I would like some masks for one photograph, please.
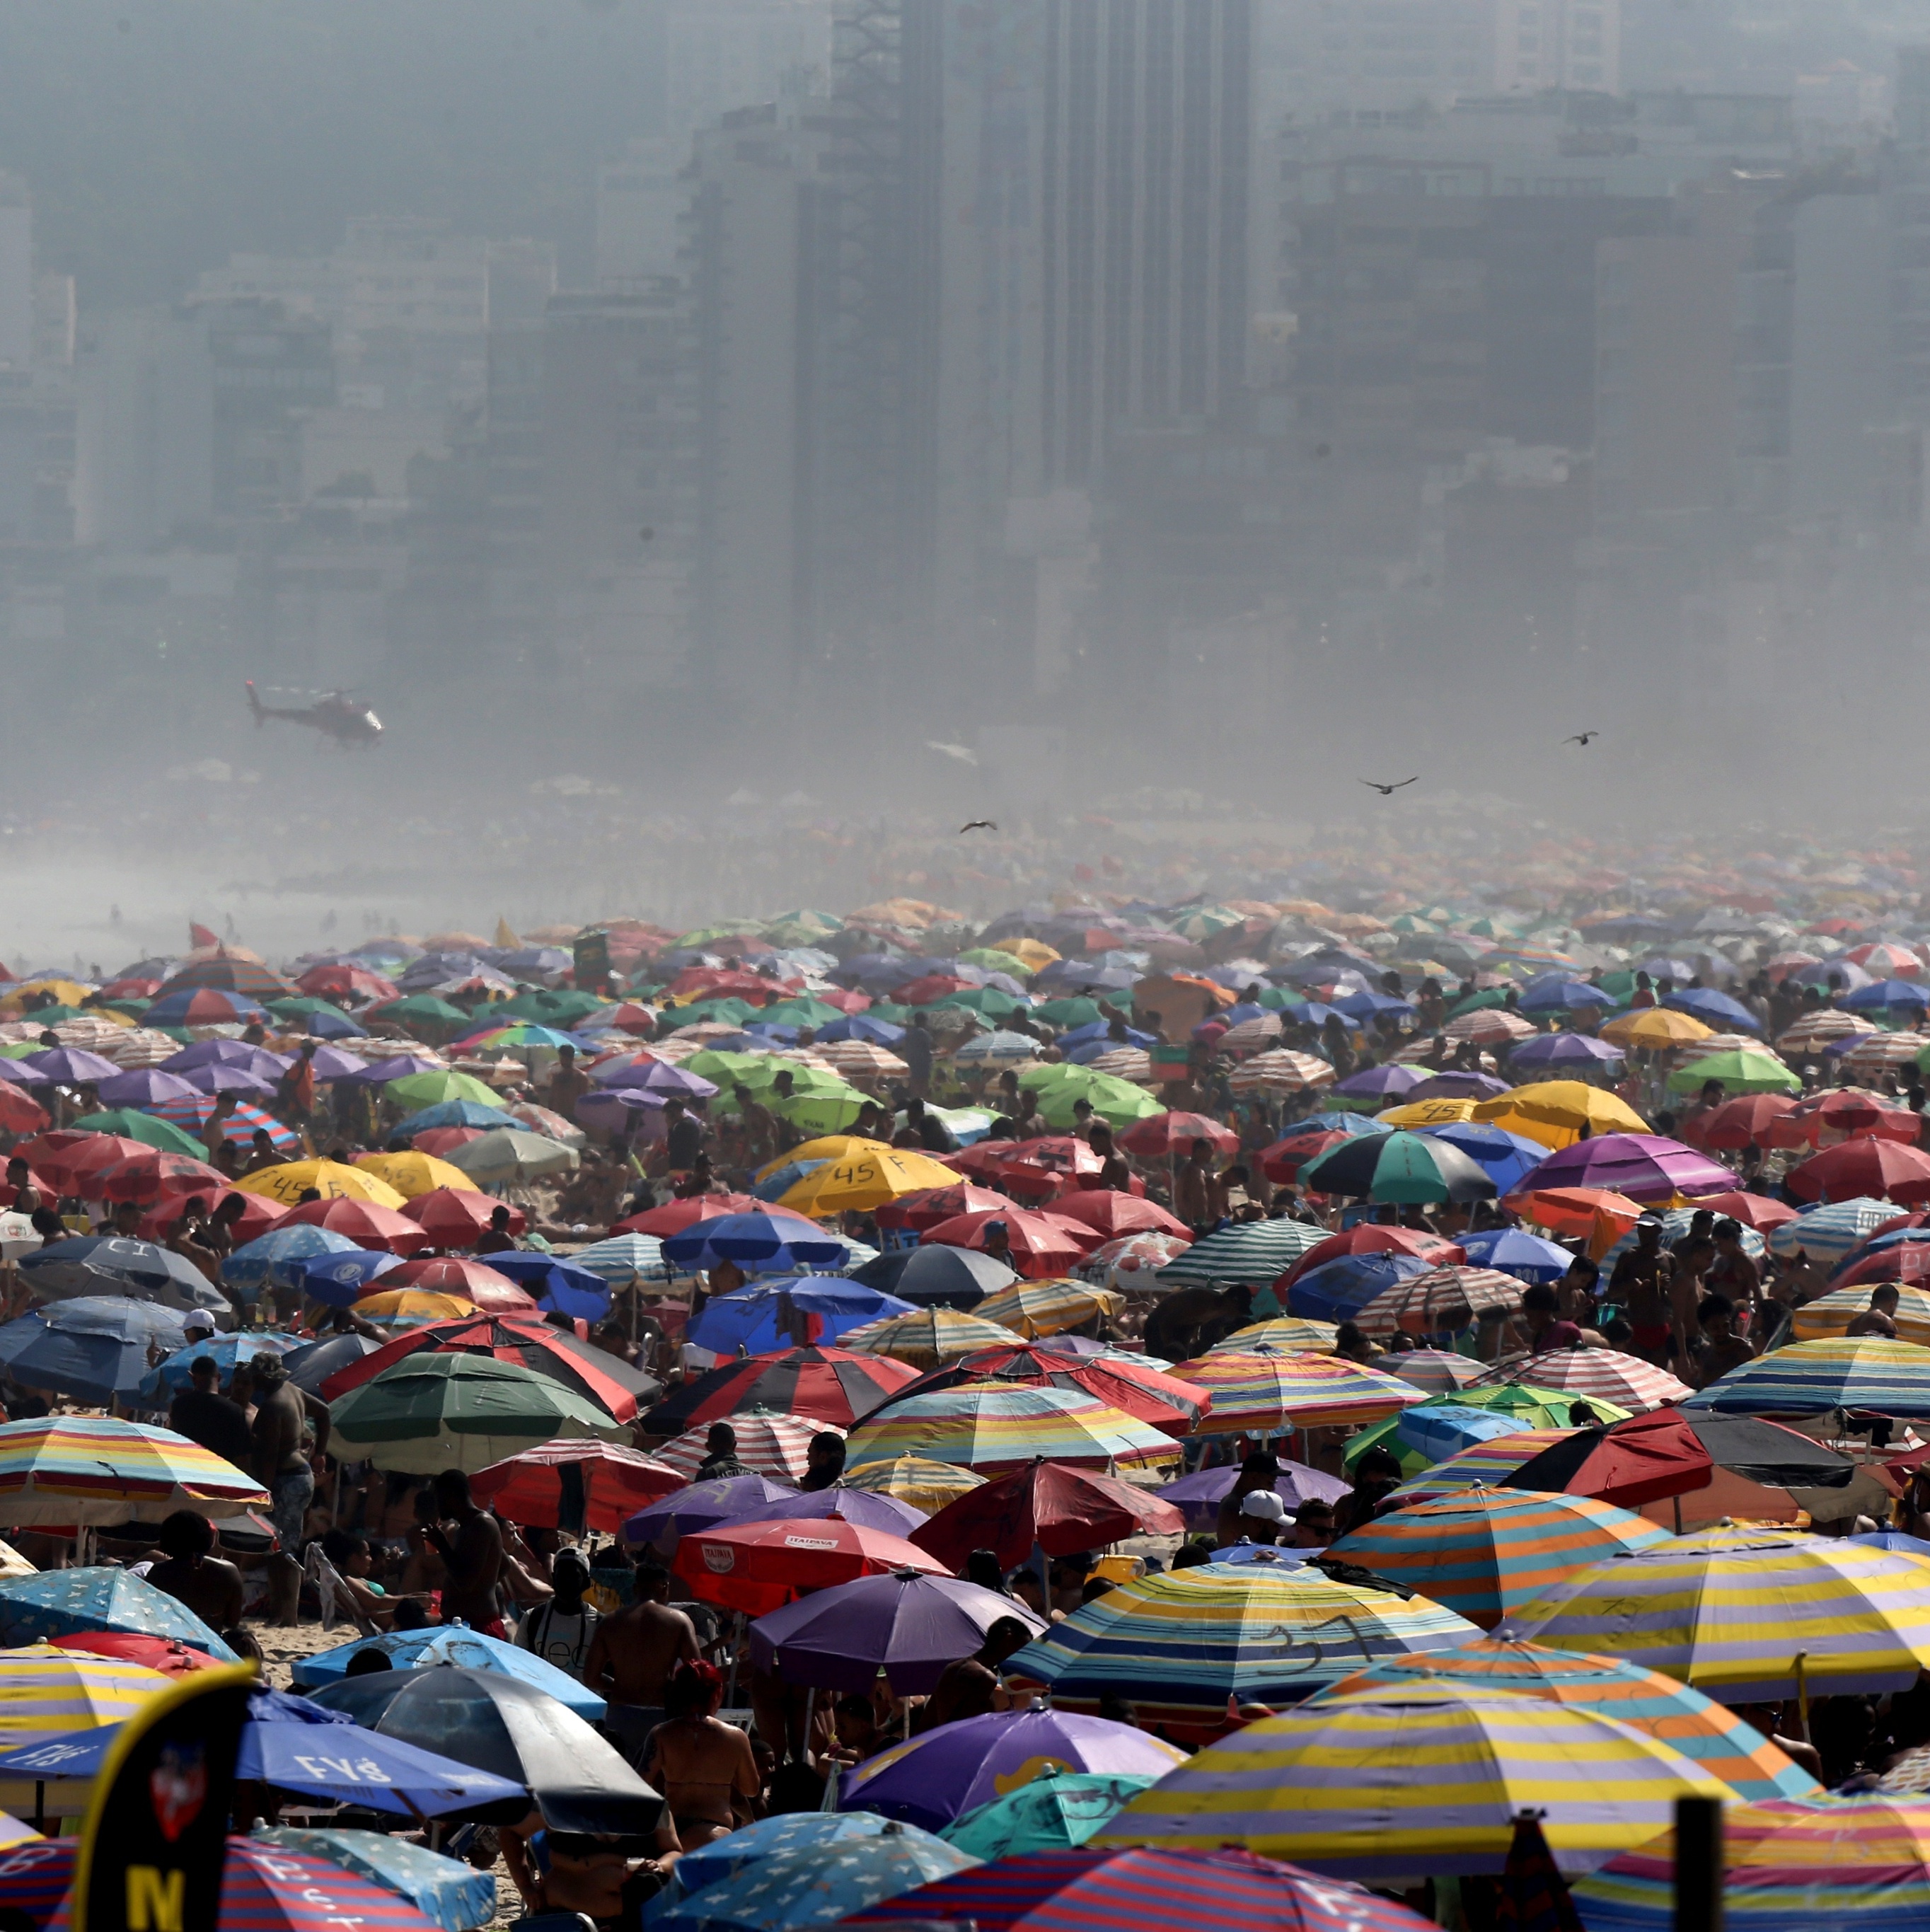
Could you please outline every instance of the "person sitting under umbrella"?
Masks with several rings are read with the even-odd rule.
[[[679,1843],[686,1850],[693,1850],[749,1822],[764,1786],[746,1733],[714,1716],[725,1686],[722,1675],[715,1666],[697,1660],[681,1664],[665,1689],[665,1721],[651,1734],[640,1769],[647,1781],[664,1793]]]
[[[245,1590],[240,1572],[235,1565],[213,1555],[217,1534],[210,1520],[197,1512],[184,1509],[170,1514],[161,1525],[157,1541],[163,1558],[151,1565],[146,1573],[146,1581],[182,1602],[213,1630],[221,1630],[241,1622]]]
[[[1033,1633],[1024,1622],[1015,1616],[999,1616],[991,1623],[977,1652],[947,1665],[929,1701],[914,1720],[914,1729],[923,1732],[947,1723],[986,1715],[1007,1706],[998,1673],[1004,1664],[1031,1640]]]

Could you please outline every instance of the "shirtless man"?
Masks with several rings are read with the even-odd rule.
[[[947,1723],[989,1714],[1002,1706],[999,1672],[1004,1664],[1031,1640],[1033,1632],[1019,1618],[1001,1616],[989,1626],[980,1650],[971,1656],[947,1665],[921,1717],[920,1729],[929,1730]]]
[[[1658,1247],[1661,1224],[1658,1218],[1645,1216],[1637,1225],[1636,1245],[1621,1256],[1611,1276],[1608,1299],[1624,1308],[1632,1329],[1632,1352],[1657,1366],[1666,1367],[1671,1352],[1671,1309],[1665,1282],[1668,1258]]]
[[[566,1046],[557,1048],[557,1065],[546,1088],[545,1105],[566,1120],[575,1120],[575,1106],[591,1087],[588,1076],[577,1067],[575,1048]]]
[[[427,1530],[425,1540],[441,1556],[447,1569],[440,1601],[445,1624],[460,1621],[487,1635],[502,1638],[506,1634],[497,1602],[497,1586],[503,1570],[504,1555],[502,1534],[495,1519],[473,1502],[467,1474],[458,1469],[449,1469],[436,1477],[434,1487],[436,1504],[442,1519],[456,1526],[453,1540],[440,1526]]]
[[[278,1358],[263,1354],[255,1357],[249,1367],[256,1409],[251,1428],[254,1448],[251,1471],[272,1496],[269,1516],[282,1547],[273,1564],[276,1618],[285,1628],[296,1621],[294,1598],[299,1588],[299,1558],[306,1514],[314,1489],[313,1471],[302,1448],[302,1432],[308,1407],[302,1392],[293,1387]],[[329,1418],[326,1406],[315,1403],[320,1412],[316,1420],[318,1453],[326,1453]]]
[[[240,1571],[234,1564],[213,1556],[217,1539],[212,1522],[195,1511],[185,1510],[172,1514],[161,1526],[157,1543],[163,1556],[147,1570],[147,1582],[184,1604],[212,1629],[219,1631],[232,1628],[241,1620],[244,1591]]]
[[[1885,1283],[1872,1289],[1868,1308],[1851,1319],[1844,1332],[1847,1337],[1871,1336],[1895,1339],[1896,1334],[1895,1318],[1901,1297],[1895,1285]]]
[[[680,1664],[696,1663],[700,1652],[695,1628],[687,1615],[668,1607],[669,1573],[647,1553],[638,1562],[632,1603],[599,1624],[582,1670],[584,1687],[608,1702],[603,1726],[619,1750],[634,1765],[638,1764],[651,1732],[665,1720],[665,1688]]]

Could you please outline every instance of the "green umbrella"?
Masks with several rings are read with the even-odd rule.
[[[764,938],[779,946],[808,945],[842,930],[843,921],[836,916],[816,908],[796,908],[776,914],[761,928]]]
[[[1149,1775],[1068,1772],[1049,1761],[1040,1774],[1019,1787],[962,1814],[939,1834],[959,1851],[982,1860],[1079,1848],[1103,1827],[1128,1800],[1157,1781]]]
[[[794,1125],[815,1136],[842,1132],[854,1124],[869,1097],[846,1084],[833,1089],[827,1088],[797,1092],[788,1100],[771,1100],[770,1110]]]
[[[1572,1394],[1511,1382],[1487,1388],[1467,1388],[1430,1397],[1427,1408],[1463,1407],[1502,1413],[1517,1419],[1521,1430],[1573,1427],[1571,1416],[1577,1397]],[[1432,1466],[1439,1457],[1397,1435],[1401,1416],[1395,1415],[1361,1431],[1347,1442],[1343,1459],[1343,1468],[1351,1472],[1362,1454],[1375,1446],[1385,1446],[1401,1463],[1403,1473],[1412,1477]],[[1581,1398],[1604,1424],[1625,1419],[1630,1412],[1599,1397]]]
[[[1449,1199],[1463,1201],[1492,1196],[1496,1190],[1485,1171],[1458,1148],[1439,1139],[1404,1130],[1376,1136],[1362,1136],[1332,1148],[1303,1168],[1298,1178],[1304,1186],[1325,1193],[1363,1196],[1376,1202],[1415,1205]]]
[[[1286,1012],[1305,1005],[1308,1003],[1304,997],[1283,986],[1266,986],[1262,988],[1258,1002],[1262,1006],[1272,1010]]]
[[[1103,1018],[1097,1001],[1085,995],[1072,995],[1043,1002],[1034,1010],[1034,1017],[1057,1028],[1068,1030],[1098,1022]]]
[[[817,1029],[827,1025],[845,1016],[840,1009],[806,996],[780,1001],[762,1010],[756,1017],[764,1023]]]
[[[413,1030],[418,1028],[433,1030],[470,1025],[473,1016],[461,1008],[431,994],[416,994],[389,1003],[379,1009],[377,1017],[386,1021],[393,1021]]]
[[[558,1381],[517,1364],[485,1355],[423,1352],[407,1358],[333,1404],[334,1440],[350,1460],[370,1461],[383,1470],[431,1475],[453,1467],[473,1472],[560,1436],[593,1436],[611,1442],[629,1442],[632,1431],[593,1402]]]
[[[1039,1093],[1038,1116],[1055,1130],[1069,1130],[1075,1123],[1074,1106],[1080,1099],[1088,1101],[1094,1114],[1116,1130],[1164,1111],[1160,1102],[1144,1089],[1123,1080],[1073,1064],[1048,1064],[1024,1070],[1019,1075],[1019,1086]]]
[[[453,1100],[468,1100],[494,1108],[498,1106],[501,1096],[481,1081],[469,1075],[452,1070],[422,1072],[386,1082],[383,1094],[414,1111]]]
[[[539,989],[517,994],[494,1009],[499,1012],[567,1028],[574,1028],[605,1008],[609,1003],[587,992],[569,989],[550,990]]]
[[[660,1027],[674,1031],[707,1022],[722,1022],[740,1028],[758,1016],[762,1010],[734,996],[665,1009],[660,1016]]]
[[[915,1009],[886,1000],[875,1000],[869,1008],[865,1010],[870,1017],[892,1024],[908,1024]]]
[[[74,1120],[70,1124],[75,1130],[117,1136],[136,1140],[161,1150],[204,1160],[207,1150],[203,1143],[171,1122],[131,1108],[101,1112]]]
[[[1024,964],[1016,956],[998,948],[973,948],[956,956],[962,962],[974,965],[988,971],[1004,973],[1023,982],[1028,982],[1037,969]]]
[[[150,999],[133,998],[119,998],[101,1001],[100,1004],[104,1010],[122,1013],[137,1020],[155,1002]]]
[[[321,1012],[341,1016],[344,1010],[338,1004],[317,996],[296,996],[272,1000],[265,1003],[266,1010],[284,1018],[300,1019]],[[472,1016],[461,1015],[465,1020]],[[459,1012],[459,1010],[452,1008],[450,1011]]]
[[[1474,994],[1460,1001],[1450,1010],[1449,1018],[1458,1018],[1474,1012],[1502,1006],[1507,1004],[1507,990],[1503,988],[1490,988]]]
[[[26,1040],[0,1043],[0,1059],[20,1059],[46,1050],[38,1040]]]
[[[1233,1224],[1210,1233],[1157,1272],[1155,1282],[1162,1290],[1188,1285],[1245,1285],[1268,1291],[1280,1275],[1326,1237],[1326,1230],[1295,1220],[1281,1219]],[[1256,1301],[1254,1318],[1284,1311],[1269,1298],[1270,1306]]]
[[[84,1016],[83,1010],[65,1004],[56,1004],[40,1007],[20,1016],[24,1020],[44,1028],[50,1028],[61,1022]],[[37,1046],[32,1050],[42,1050]]]
[[[1802,1084],[1799,1077],[1772,1054],[1763,1049],[1733,1049],[1694,1060],[1671,1072],[1666,1084],[1670,1092],[1693,1093],[1709,1081],[1719,1081],[1730,1095],[1764,1092],[1800,1093]]]
[[[731,1088],[738,1084],[752,1088],[759,1083],[759,1076],[767,1079],[770,1076],[764,1072],[773,1056],[743,1052],[727,1049],[707,1048],[692,1055],[683,1064],[683,1070],[720,1088],[719,1104],[728,1101]],[[794,1066],[794,1072],[806,1070]]]
[[[973,1012],[984,1018],[998,1019],[1029,1009],[1029,1002],[992,987],[974,987],[948,994],[931,1004],[935,1008],[955,1007]]]

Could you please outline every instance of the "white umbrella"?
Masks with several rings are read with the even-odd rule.
[[[495,1129],[450,1151],[446,1157],[475,1180],[484,1185],[527,1180],[575,1169],[580,1162],[576,1150],[548,1138],[521,1130]]]

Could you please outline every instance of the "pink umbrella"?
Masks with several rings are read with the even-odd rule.
[[[1694,1198],[1732,1189],[1735,1178],[1733,1172],[1678,1141],[1652,1135],[1610,1134],[1593,1137],[1553,1152],[1523,1178],[1519,1192],[1581,1186],[1609,1190],[1644,1204],[1664,1204],[1679,1195]]]

